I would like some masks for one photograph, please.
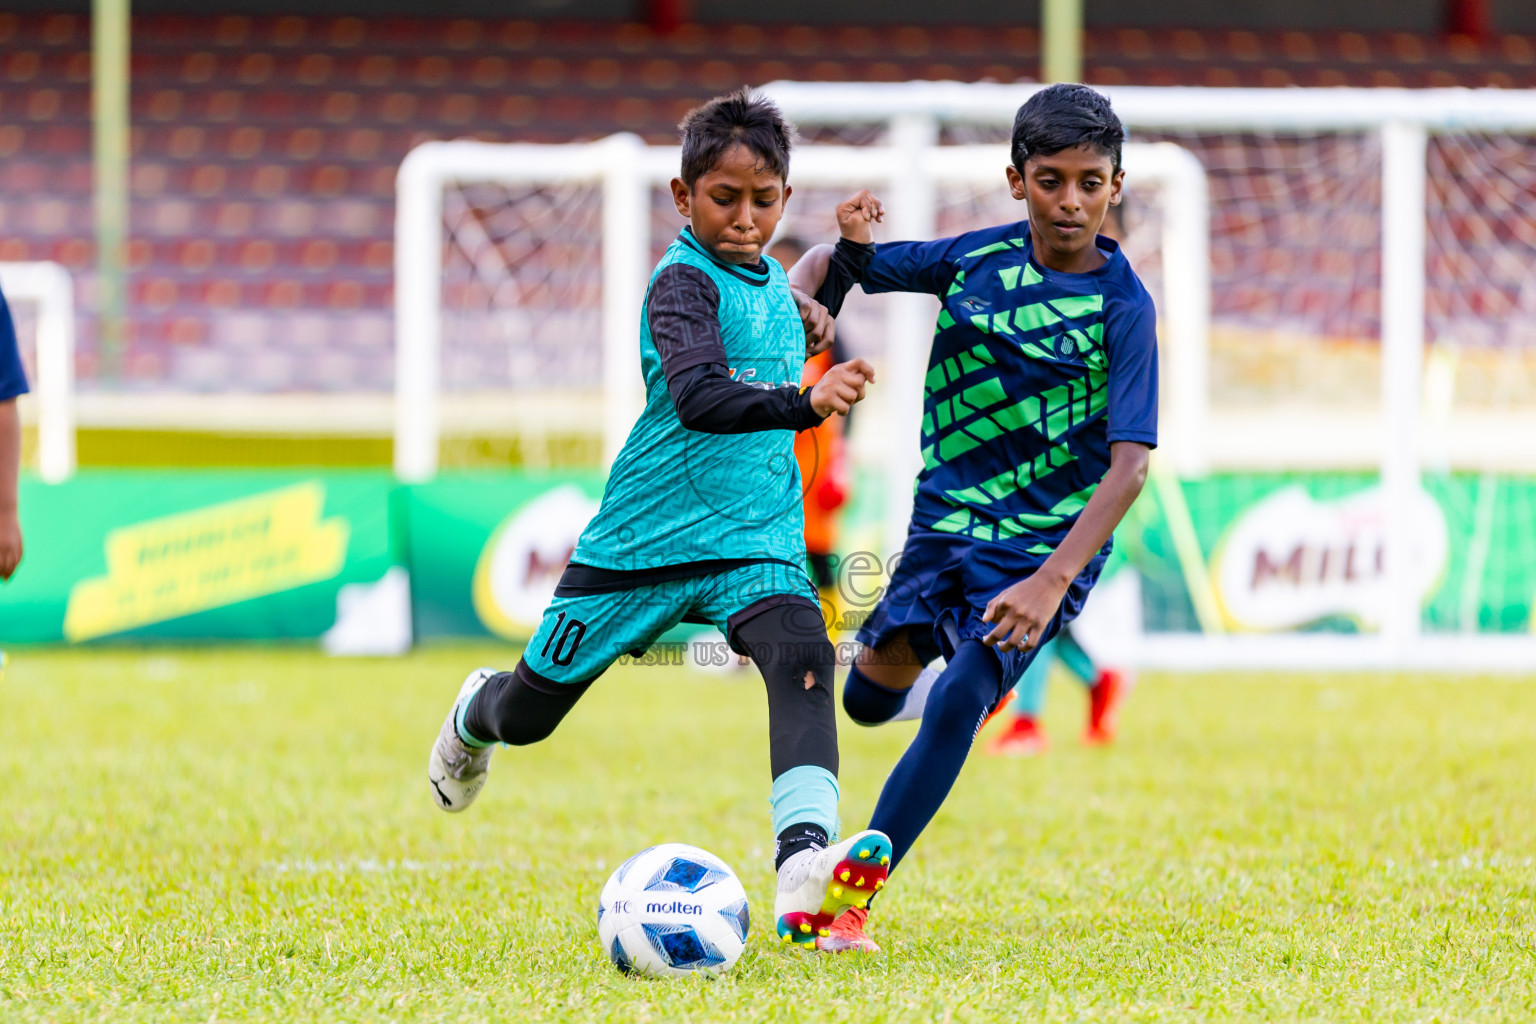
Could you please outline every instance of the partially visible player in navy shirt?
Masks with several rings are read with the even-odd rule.
[[[22,556],[23,547],[18,512],[18,482],[20,458],[20,423],[16,399],[29,390],[21,360],[13,321],[3,295],[0,292],[0,580],[7,580],[14,572]]]

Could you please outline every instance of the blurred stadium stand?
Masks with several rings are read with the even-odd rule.
[[[391,286],[395,171],[408,150],[424,140],[455,137],[564,142],[630,129],[653,141],[669,141],[680,114],[704,98],[740,84],[775,80],[1032,80],[1038,69],[1038,37],[1032,28],[706,24],[658,35],[645,25],[623,22],[154,15],[137,17],[133,25],[131,321],[123,387],[193,391],[385,391],[392,383]],[[1090,83],[1229,86],[1536,86],[1536,36],[1132,29],[1090,30],[1085,75]],[[89,20],[81,14],[0,14],[0,260],[57,259],[77,275],[84,309],[94,305],[91,209]],[[92,318],[81,316],[80,378],[88,388],[95,374]]]

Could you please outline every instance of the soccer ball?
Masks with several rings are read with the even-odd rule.
[[[668,843],[648,848],[627,859],[611,876],[601,892],[598,911],[598,932],[604,949],[620,972],[662,976],[685,976],[699,973],[713,978],[732,967],[743,950],[749,926],[749,911],[745,891],[732,869],[710,853],[688,844]]]

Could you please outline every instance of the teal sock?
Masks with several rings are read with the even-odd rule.
[[[836,777],[827,769],[812,765],[800,765],[786,771],[773,780],[771,795],[773,832],[777,836],[791,825],[807,823],[821,827],[833,843],[837,841],[839,829],[837,812],[839,789]]]

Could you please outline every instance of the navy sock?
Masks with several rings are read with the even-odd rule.
[[[850,668],[843,690],[843,708],[856,723],[863,725],[874,725],[890,721],[901,709],[906,700],[908,690],[893,690],[872,681],[860,671],[856,664]]]
[[[963,642],[931,690],[917,735],[888,776],[868,826],[886,833],[893,843],[892,868],[901,860],[942,804],[961,771],[979,727],[1001,697],[1001,665],[996,653],[976,639]]]

